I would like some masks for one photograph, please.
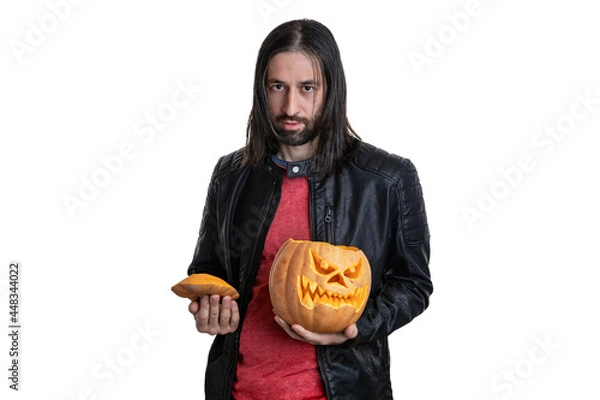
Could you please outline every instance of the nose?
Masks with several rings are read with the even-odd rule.
[[[286,94],[285,99],[282,110],[282,112],[289,116],[293,116],[299,113],[300,109],[299,103],[299,99],[297,95],[295,90],[289,89]]]
[[[328,284],[338,284],[344,287],[348,288],[348,284],[345,277],[339,272],[337,272],[331,275],[327,281]]]

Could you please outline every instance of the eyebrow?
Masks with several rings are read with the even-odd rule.
[[[301,85],[309,85],[318,86],[320,85],[319,81],[312,79],[308,79],[310,80],[305,80],[300,82]],[[276,78],[269,78],[267,81],[267,83],[271,84],[275,83],[282,84],[286,84],[286,82]]]

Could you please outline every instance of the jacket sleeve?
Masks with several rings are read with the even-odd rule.
[[[218,177],[220,168],[223,158],[221,158],[213,170],[203,211],[199,234],[192,261],[187,270],[188,275],[200,273],[212,274],[226,280],[226,274],[223,265],[222,253],[217,250],[220,248],[220,243],[218,225],[218,209],[217,211],[218,199],[217,197],[219,181]]]
[[[427,308],[433,288],[429,272],[430,238],[421,186],[415,167],[409,160],[404,159],[403,168],[396,185],[391,204],[397,206],[397,219],[393,221],[395,232],[391,247],[391,251],[384,269],[383,287],[375,297],[370,298],[361,318],[357,321],[358,337],[345,343],[348,347],[372,341],[389,334],[412,320]]]

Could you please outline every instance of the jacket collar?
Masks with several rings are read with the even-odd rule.
[[[273,154],[271,157],[271,161],[276,165],[286,170],[288,177],[292,178],[295,177],[307,177],[311,175],[313,168],[313,158],[305,160],[292,162],[283,160]]]

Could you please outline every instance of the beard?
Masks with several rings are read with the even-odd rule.
[[[311,121],[306,118],[294,116],[290,117],[286,115],[279,115],[274,120],[274,126],[277,139],[282,144],[290,146],[300,146],[309,142],[316,138],[317,134]],[[296,121],[301,123],[305,126],[300,130],[288,130],[283,127],[283,121]]]

